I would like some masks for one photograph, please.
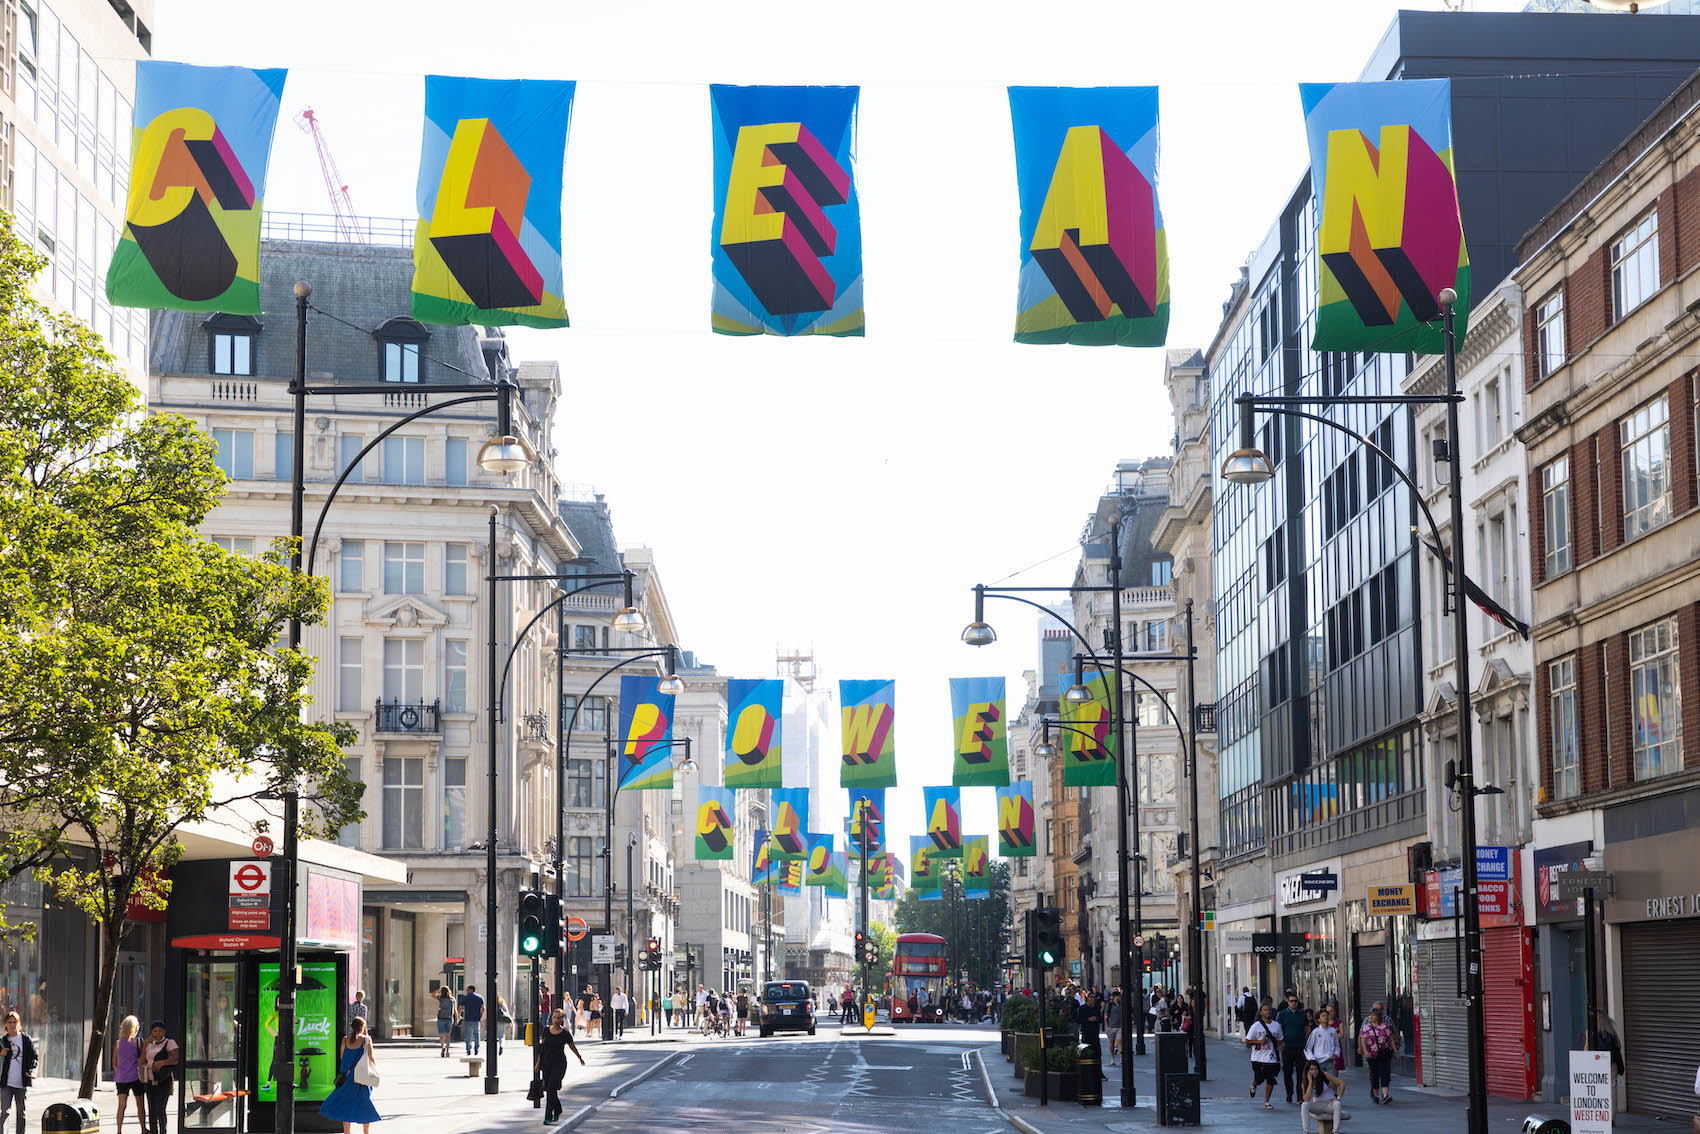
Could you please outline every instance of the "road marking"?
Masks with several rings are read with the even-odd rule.
[[[966,1071],[970,1069],[970,1064],[969,1055],[966,1051],[961,1054],[961,1061],[962,1069]]]
[[[870,1071],[911,1071],[914,1069],[912,1065],[903,1066],[891,1065],[879,1065],[865,1064],[862,1069]]]
[[[633,1078],[611,1089],[610,1098],[618,1099],[623,1092],[630,1090],[674,1061],[679,1058],[679,1053],[674,1053],[655,1063]]]

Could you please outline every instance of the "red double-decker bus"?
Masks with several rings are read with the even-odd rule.
[[[891,1022],[919,1022],[938,1023],[944,1020],[943,992],[947,977],[947,956],[945,938],[923,932],[897,936],[891,970]]]

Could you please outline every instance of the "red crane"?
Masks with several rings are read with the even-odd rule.
[[[298,128],[312,136],[336,223],[339,241],[354,243],[360,240],[359,227],[350,196],[322,130],[320,122],[312,108],[306,108],[293,119]]]

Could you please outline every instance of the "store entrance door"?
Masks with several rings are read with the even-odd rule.
[[[242,962],[234,959],[190,959],[185,962],[184,987],[183,1088],[179,1101],[179,1129],[183,1131],[228,1131],[236,1134],[244,1129],[245,1112],[241,1069],[244,1038],[240,1024],[239,1008],[243,1000]]]

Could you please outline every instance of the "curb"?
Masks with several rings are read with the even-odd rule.
[[[679,1057],[679,1053],[675,1052],[656,1062],[633,1078],[612,1088],[610,1092],[610,1099],[618,1099],[622,1093],[640,1084]]]
[[[1016,1129],[1024,1134],[1044,1134],[1040,1130],[1018,1116],[1004,1112],[1006,1118]]]
[[[557,1126],[556,1129],[562,1131],[572,1131],[580,1124],[596,1113],[598,1107],[592,1105],[581,1108]]]
[[[1002,1109],[992,1084],[986,1067],[981,1049],[976,1049],[974,1055],[979,1067],[989,1103],[995,1109]]]

